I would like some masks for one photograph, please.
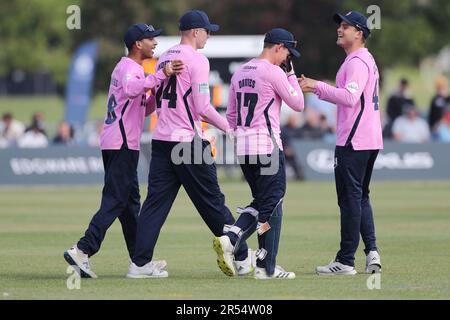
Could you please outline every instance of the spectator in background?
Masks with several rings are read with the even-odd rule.
[[[30,126],[26,128],[26,132],[30,131],[34,126],[34,128],[38,128],[39,131],[46,136],[48,136],[47,135],[43,121],[44,118],[42,113],[41,112],[37,112],[33,114],[31,121]]]
[[[305,122],[300,129],[300,136],[302,139],[311,140],[323,139],[325,135],[329,132],[329,127],[323,128],[323,119],[321,119],[321,115],[316,110],[312,109],[305,109],[304,115],[305,117]]]
[[[48,146],[48,140],[46,136],[41,131],[37,124],[35,122],[30,128],[18,141],[18,146],[21,148],[44,148]]]
[[[418,116],[416,108],[413,104],[407,104],[403,107],[404,115],[397,118],[394,122],[392,127],[392,131],[394,139],[399,142],[412,143],[423,143],[429,141],[430,137],[430,133],[427,122],[423,119]]]
[[[65,145],[69,145],[74,144],[74,131],[72,126],[67,122],[64,121],[59,124],[57,135],[53,138],[53,144]]]
[[[100,145],[100,136],[103,129],[103,121],[97,121],[95,125],[95,130],[91,131],[89,134],[87,138],[87,142],[90,147],[99,147]]]
[[[444,109],[442,118],[436,126],[434,133],[435,139],[436,140],[440,142],[450,142],[450,103],[449,101]]]
[[[448,84],[448,79],[444,76],[439,76],[436,80],[435,84],[436,90],[436,94],[432,99],[429,111],[428,118],[428,122],[430,130],[434,131],[435,127],[439,122],[442,118],[444,109],[447,103],[450,103],[450,100]]]
[[[8,147],[16,144],[18,140],[23,136],[25,130],[25,126],[19,121],[14,119],[11,113],[8,112],[3,114],[2,118],[1,133],[1,143],[3,147]]]
[[[395,120],[402,115],[404,105],[416,105],[413,99],[409,97],[408,92],[409,84],[408,80],[403,78],[400,82],[398,90],[392,94],[388,100],[387,107],[386,111],[387,111],[388,118],[384,130],[383,135],[387,138],[392,138],[392,127]]]
[[[326,118],[328,122],[328,126],[330,127],[334,127],[336,122],[336,105],[333,104],[329,102],[322,100],[321,100],[314,94],[307,94],[305,98],[306,98],[306,108],[311,109],[311,108],[318,112],[318,113],[323,114]],[[333,85],[332,81],[326,80],[323,82]]]
[[[295,179],[298,180],[304,180],[304,174],[303,169],[301,165],[296,159],[295,152],[292,145],[292,141],[300,138],[301,134],[300,129],[298,122],[298,116],[295,114],[291,114],[288,118],[287,123],[281,127],[281,138],[284,149],[285,158],[287,163],[293,170]]]
[[[335,130],[334,126],[330,125],[330,124],[326,116],[326,115],[321,113],[319,117],[321,119],[320,120],[319,124],[323,131],[324,132],[323,141],[329,143],[336,143],[336,137]]]

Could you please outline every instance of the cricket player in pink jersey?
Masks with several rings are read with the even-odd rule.
[[[369,198],[369,186],[373,169],[379,150],[383,148],[382,132],[379,103],[379,72],[374,58],[365,46],[365,42],[371,32],[367,24],[367,18],[359,12],[352,11],[345,15],[335,14],[334,19],[339,25],[337,32],[337,44],[345,50],[347,57],[336,75],[336,87],[331,86],[326,83],[303,77],[300,84],[304,92],[314,92],[320,99],[337,104],[337,139],[335,153],[335,178],[336,188],[341,217],[341,236],[340,249],[335,258],[329,265],[316,267],[316,272],[320,275],[352,275],[356,274],[354,261],[360,234],[365,244],[366,264],[365,272],[370,273],[381,272],[381,262],[376,243],[373,213]]]
[[[209,60],[197,51],[205,46],[211,32],[217,32],[220,26],[210,23],[207,14],[199,10],[192,10],[185,13],[179,20],[179,28],[181,32],[181,42],[164,52],[158,61],[157,70],[161,70],[169,61],[182,60],[184,65],[184,71],[178,75],[170,77],[156,86],[156,97],[158,120],[152,140],[152,155],[149,173],[147,197],[142,207],[138,220],[135,253],[127,277],[134,278],[155,278],[151,265],[154,249],[161,229],[168,215],[179,190],[183,186],[200,215],[214,235],[218,236],[223,234],[228,225],[232,225],[235,221],[230,211],[225,205],[225,198],[218,185],[216,168],[211,152],[211,145],[203,136],[201,125],[203,119],[226,133],[232,131],[226,119],[222,118],[210,103],[209,84]],[[241,275],[247,274],[253,270],[247,246],[244,242],[240,251],[236,252],[236,265]]]
[[[141,137],[145,117],[155,110],[155,96],[147,96],[146,92],[155,87],[157,83],[181,71],[183,67],[180,61],[168,64],[154,75],[145,75],[142,65],[143,59],[152,58],[157,42],[155,38],[161,34],[161,29],[155,30],[153,26],[140,23],[130,27],[125,34],[124,41],[129,51],[128,56],[122,58],[113,70],[109,89],[107,111],[100,140],[105,173],[104,185],[100,208],[92,219],[84,235],[75,246],[63,253],[64,257],[69,264],[77,267],[82,277],[93,278],[97,277],[90,267],[89,258],[98,252],[107,230],[117,217],[121,223],[124,236],[128,251],[131,259],[135,247],[136,225],[140,207],[140,198],[137,171]],[[157,273],[164,275],[165,261],[153,262],[153,266]]]
[[[236,222],[224,236],[216,237],[213,242],[219,259],[223,262],[219,266],[226,275],[234,275],[233,254],[250,235],[257,231],[259,248],[256,252],[256,266],[254,275],[255,279],[295,279],[295,273],[286,271],[276,264],[281,227],[282,213],[282,204],[286,188],[285,162],[282,142],[280,138],[280,111],[282,100],[295,111],[302,111],[304,107],[304,98],[290,60],[292,56],[297,58],[301,55],[296,48],[296,42],[293,35],[285,29],[277,28],[265,33],[264,48],[260,56],[244,64],[233,76],[231,82],[227,115],[228,122],[235,131],[237,143],[237,153],[242,170],[252,192],[253,200],[250,205],[239,210],[240,215]]]

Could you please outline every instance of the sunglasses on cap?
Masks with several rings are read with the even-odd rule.
[[[137,25],[137,27],[141,32],[143,34],[148,31],[155,31],[155,28],[151,25],[147,25],[146,23],[144,28],[144,26]]]
[[[288,40],[284,40],[281,42],[280,43],[284,44],[285,47],[290,48],[296,48],[297,44],[297,41]]]

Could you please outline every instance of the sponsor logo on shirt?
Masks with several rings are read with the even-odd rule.
[[[209,87],[208,83],[200,83],[199,86],[199,93],[202,94],[209,94]]]
[[[346,85],[347,90],[351,92],[352,94],[358,91],[359,89],[359,87],[357,83],[355,82],[351,82]]]

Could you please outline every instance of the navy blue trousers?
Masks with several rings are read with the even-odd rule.
[[[274,159],[270,164],[265,164],[260,160],[257,157],[255,163],[251,163],[251,156],[240,156],[239,159],[241,163],[241,169],[248,184],[251,190],[253,200],[250,205],[258,211],[258,221],[263,223],[268,221],[274,209],[280,200],[284,197],[286,190],[286,182],[285,159],[284,152],[277,150],[278,154],[278,159]],[[274,170],[268,171],[267,174],[262,174],[261,169],[268,168],[272,165],[275,165]],[[273,156],[269,155],[265,155],[266,159]]]
[[[154,248],[160,233],[161,228],[167,217],[181,185],[183,186],[194,205],[204,221],[215,236],[221,236],[224,232],[224,224],[232,225],[235,221],[230,211],[225,205],[225,198],[220,189],[218,183],[215,164],[212,157],[210,144],[206,141],[194,139],[194,141],[183,143],[152,140],[152,152],[148,182],[148,188],[147,195],[138,218],[135,254],[132,261],[138,266],[142,266],[151,261],[153,257]],[[181,155],[187,161],[179,163],[175,162],[171,152],[175,149],[179,150],[181,146]],[[246,259],[248,247],[245,243],[236,254],[236,260]],[[206,160],[195,163],[194,155],[203,154]],[[180,152],[177,151],[173,153],[180,157]]]
[[[117,217],[121,223],[123,233],[129,254],[131,259],[134,252],[137,221],[137,217],[140,209],[140,197],[137,173],[137,168],[139,157],[139,151],[128,149],[124,147],[119,150],[102,150],[102,155],[105,173],[103,190],[100,208],[93,217],[84,235],[77,244],[79,249],[91,256],[98,252],[107,230]]]
[[[346,265],[354,266],[355,254],[359,244],[360,234],[365,245],[365,254],[372,250],[377,250],[373,213],[369,197],[369,186],[375,161],[377,157],[379,150],[365,150],[359,151],[353,150],[351,144],[345,147],[336,146],[335,153],[335,159],[336,163],[334,171],[337,196],[340,209],[341,231],[341,236],[340,249],[336,256],[336,260]]]
[[[264,155],[264,161],[260,161],[260,156],[243,156],[239,157],[243,174],[250,187],[253,199],[250,205],[258,211],[258,222],[262,223],[269,222],[272,228],[265,234],[258,236],[258,244],[260,249],[267,249],[267,255],[264,260],[257,259],[257,266],[266,268],[269,275],[273,274],[276,263],[276,257],[278,253],[279,240],[281,231],[282,211],[282,200],[286,191],[286,182],[285,159],[284,153],[277,149],[270,155]],[[245,238],[248,238],[256,229],[256,224],[254,229],[250,230],[245,233]],[[241,215],[235,225],[241,225],[240,219],[246,219]],[[269,164],[267,159],[271,159]]]

